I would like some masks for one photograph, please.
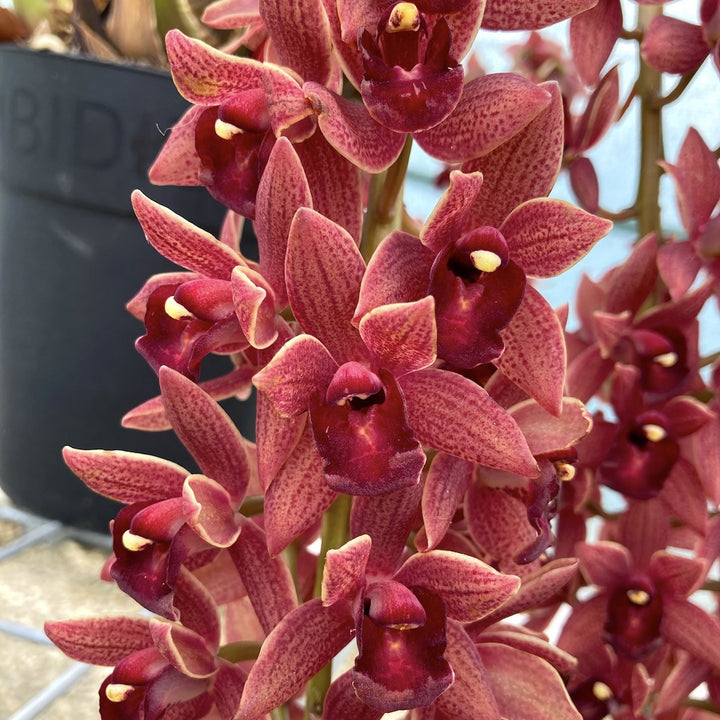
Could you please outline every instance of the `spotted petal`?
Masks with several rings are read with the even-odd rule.
[[[229,55],[213,48],[205,43],[186,36],[177,30],[171,30],[167,35],[165,40],[168,59],[175,83],[180,93],[190,102],[206,105],[218,105],[230,95],[250,89],[261,89],[263,72],[261,63],[256,60]]]
[[[485,390],[463,376],[438,369],[426,369],[404,376],[400,382],[405,394],[410,424],[421,441],[443,452],[490,467],[507,470],[526,477],[535,477],[538,471],[536,463],[519,428],[506,412],[490,398]]]
[[[365,315],[359,324],[360,334],[368,348],[373,352],[380,365],[390,371],[397,377],[429,366],[435,361],[437,337],[433,297],[427,297],[412,303],[397,303],[376,308]]]
[[[554,199],[540,198],[523,203],[508,216],[500,228],[507,241],[513,258],[531,277],[552,277],[561,273],[579,261],[599,239],[605,236],[612,228],[612,222],[592,215],[566,202]]]
[[[278,54],[281,64],[291,67],[305,79],[325,84],[330,78],[332,70],[332,51],[328,21],[321,0],[306,0],[302,3],[290,3],[285,0],[264,0],[260,5],[261,15],[271,36],[274,48]]]
[[[555,415],[560,413],[565,380],[566,350],[563,329],[556,314],[544,298],[532,286],[526,285],[523,299],[517,311],[508,325],[501,334],[506,350],[494,363],[505,376],[517,385],[549,412]]]
[[[45,633],[65,654],[77,661],[98,665],[113,666],[132,653],[142,650],[153,645],[149,626],[150,618],[112,617],[103,618],[87,618],[45,623]]]
[[[278,305],[282,308],[287,302],[287,294],[285,284],[285,259],[290,226],[295,213],[299,207],[313,207],[309,185],[299,158],[289,140],[281,137],[274,145],[258,187],[254,227],[257,235],[260,260],[260,270],[273,289]]]
[[[360,361],[366,357],[367,351],[351,321],[357,304],[365,264],[352,237],[343,228],[311,209],[299,208],[290,227],[286,265],[286,280],[289,300],[294,314],[304,331],[318,338],[330,352],[339,364],[351,360]]]
[[[240,255],[205,231],[197,227],[170,210],[152,201],[139,191],[135,191],[132,195],[133,207],[149,242],[165,257],[174,263],[208,277],[229,280],[231,272],[235,266],[246,264]]]
[[[534,30],[543,28],[569,18],[594,6],[598,0],[549,0],[529,3],[522,0],[487,0],[482,27],[489,30]]]
[[[497,609],[517,591],[520,585],[520,579],[516,576],[499,573],[484,562],[463,554],[440,550],[433,550],[426,553],[419,553],[410,557],[395,575],[394,579],[410,587],[416,585],[424,587],[439,595],[443,599],[449,616],[461,622],[472,622]]]
[[[170,368],[160,368],[160,382],[167,414],[177,435],[196,461],[204,474],[223,486],[237,503],[244,496],[251,474],[250,463],[246,442],[228,415],[202,388]]]
[[[272,710],[281,705],[302,689],[306,682],[323,667],[352,639],[354,624],[349,608],[342,603],[325,608],[318,597],[302,605],[285,617],[265,640],[258,658],[248,676],[236,720],[259,720]]]
[[[373,119],[362,104],[345,99],[317,83],[307,82],[304,87],[307,96],[312,103],[318,116],[319,128],[327,140],[338,152],[364,171],[375,173],[387,169],[399,156],[405,141],[405,135],[389,130]],[[368,138],[373,138],[372,142],[368,142]]]
[[[138,502],[152,502],[179,496],[188,471],[173,462],[152,456],[124,451],[90,450],[81,450],[65,447],[63,451],[63,458],[68,466],[89,488],[102,495],[126,504]]]
[[[548,662],[537,656],[499,643],[480,643],[478,648],[487,672],[488,681],[500,708],[502,717],[519,718],[526,720],[544,720],[548,717],[546,708],[552,708],[552,720],[581,720],[582,716],[574,706],[558,673]]]
[[[551,98],[547,91],[528,80],[514,74],[496,73],[472,80],[466,84],[457,106],[447,118],[434,128],[415,134],[416,141],[431,156],[449,163],[463,162],[488,153],[520,131],[547,106]]]

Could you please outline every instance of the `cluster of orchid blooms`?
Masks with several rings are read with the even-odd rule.
[[[699,26],[665,17],[660,2],[640,0],[640,29],[624,32],[620,0],[420,0],[416,3],[362,0],[217,0],[204,19],[216,28],[245,27],[240,54],[220,51],[173,30],[166,42],[174,83],[192,106],[172,132],[149,174],[159,184],[202,185],[229,209],[219,239],[137,192],[132,200],[149,243],[181,269],[151,277],[127,307],[147,328],[136,347],[158,374],[161,394],[126,414],[126,427],[174,431],[198,465],[192,470],[156,457],[115,450],[63,450],[67,464],[89,487],[126,505],[111,525],[114,551],[102,573],[151,614],[47,623],[47,633],[71,658],[114,667],[99,691],[103,719],[244,720],[321,717],[327,720],[378,720],[387,712],[404,711],[411,720],[621,719],[708,720],[720,714],[720,626],[712,603],[703,610],[694,593],[713,586],[711,568],[720,551],[720,403],[720,372],[700,375],[697,314],[720,288],[720,169],[715,152],[690,128],[676,161],[661,164],[674,182],[685,232],[681,241],[652,231],[639,239],[627,260],[598,281],[582,280],[577,301],[578,330],[567,330],[568,308],[552,309],[532,280],[556,276],[581,259],[612,227],[600,205],[597,175],[587,154],[617,118],[619,101],[617,70],[601,71],[620,36],[640,40],[645,66],[689,78],[708,54],[719,64],[720,1],[701,0]],[[521,73],[486,74],[467,58],[479,30],[536,30],[569,17],[574,65],[536,32],[516,54]],[[417,221],[404,212],[401,188],[412,141],[447,165],[446,189],[427,219]],[[256,438],[245,439],[217,401],[248,396],[257,389]],[[584,209],[548,196],[563,165]],[[245,258],[238,243],[244,218],[253,222],[260,259]],[[228,356],[228,373],[206,379],[200,368],[209,353]],[[544,632],[563,608],[566,616],[554,643]],[[605,502],[611,489],[623,508],[612,513]],[[357,650],[342,667],[343,649],[353,642]],[[689,694],[704,682],[708,693],[698,701]]]

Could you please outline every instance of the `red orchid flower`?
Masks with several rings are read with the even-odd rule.
[[[172,30],[166,40],[169,61],[178,90],[193,105],[175,126],[160,154],[149,171],[150,178],[155,184],[205,185],[217,199],[246,217],[254,217],[256,197],[272,148],[279,137],[286,137],[294,144],[309,182],[315,207],[357,235],[360,227],[360,168],[369,172],[380,172],[398,158],[404,139],[375,122],[359,104],[340,99],[340,104],[354,118],[341,137],[329,137],[316,116],[317,110],[307,88],[324,87],[324,81],[337,89],[337,79],[304,81],[290,68],[224,54]],[[363,142],[365,137],[376,137],[375,143]]]
[[[48,622],[45,626],[46,633],[65,654],[80,662],[115,667],[99,688],[99,709],[102,720],[159,720],[170,712],[182,717],[204,717],[212,711],[223,719],[232,717],[232,710],[239,700],[246,674],[242,668],[219,657],[221,626],[217,607],[207,589],[188,571],[184,569],[178,578],[176,600],[183,622],[168,622],[155,619],[134,617],[114,617]]]
[[[418,488],[410,488],[379,498],[357,498],[351,520],[352,532],[365,531],[337,550],[329,551],[323,581],[322,601],[312,600],[284,619],[267,640],[245,686],[239,718],[253,720],[289,697],[317,665],[324,664],[351,638],[354,627],[360,652],[352,672],[352,685],[343,677],[331,691],[326,704],[325,717],[379,717],[377,713],[429,704],[453,682],[453,671],[444,656],[446,621],[454,626],[482,617],[501,605],[517,589],[518,578],[502,575],[476,559],[456,553],[437,551],[414,555],[401,563],[404,540],[418,501]],[[330,624],[335,627],[336,647],[329,642],[301,642],[302,637]],[[301,657],[294,654],[296,647],[308,648]],[[342,715],[357,707],[360,714]]]
[[[379,494],[417,483],[425,460],[420,443],[488,465],[515,469],[532,477],[537,470],[521,435],[508,415],[492,402],[483,389],[461,376],[431,367],[435,359],[435,323],[432,298],[377,307],[363,316],[355,327],[352,322],[358,302],[365,306],[359,291],[366,266],[352,238],[343,229],[312,210],[299,209],[291,226],[286,265],[286,277],[290,306],[304,333],[285,344],[252,381],[283,417],[299,416],[308,411],[317,449],[324,461],[326,481],[333,489],[354,494]],[[474,436],[478,441],[457,443],[457,419],[461,415],[466,439]],[[462,406],[463,411],[449,424],[442,419]],[[332,254],[322,251],[332,246]]]
[[[203,474],[192,474],[174,463],[149,456],[119,451],[85,451],[65,448],[64,457],[71,470],[93,489],[110,498],[127,504],[112,525],[114,557],[108,571],[121,589],[148,609],[170,619],[178,619],[174,590],[183,564],[192,555],[202,551],[230,547],[240,535],[240,521],[237,513],[253,474],[247,444],[225,412],[194,383],[168,368],[162,368],[160,375],[162,393],[167,415],[174,430],[198,464]]]
[[[492,361],[514,382],[551,411],[557,413],[561,402],[564,369],[557,359],[565,354],[558,317],[536,291],[525,286],[525,275],[549,277],[574,263],[610,228],[610,224],[557,200],[538,198],[521,203],[496,226],[470,226],[483,183],[483,176],[478,172],[468,174],[454,171],[448,188],[417,238],[402,232],[391,233],[381,244],[369,264],[356,317],[360,317],[380,303],[409,302],[429,295],[434,298],[438,337],[438,355],[449,367],[466,369]],[[543,367],[533,367],[533,358],[543,357]],[[537,395],[537,387],[544,387],[543,395]],[[386,271],[389,267],[398,268],[393,274]],[[533,343],[533,353],[528,352],[528,343]],[[539,382],[537,371],[543,374],[543,382]]]

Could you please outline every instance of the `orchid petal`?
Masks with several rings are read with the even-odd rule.
[[[256,60],[229,55],[213,48],[205,43],[183,35],[180,31],[173,29],[168,32],[165,39],[166,48],[173,79],[179,91],[189,102],[207,105],[218,105],[230,95],[246,90],[262,88],[263,65]]]
[[[487,0],[460,0],[457,4],[457,12],[451,12],[449,3],[443,0],[437,4],[428,0],[422,3],[418,2],[418,6],[424,13],[431,13],[436,12],[440,14],[448,13],[446,17],[452,36],[452,50],[453,56],[460,60],[470,51],[473,42],[476,38],[482,20]]]
[[[256,432],[258,476],[262,490],[267,490],[296,445],[303,431],[307,417],[305,413],[295,417],[283,417],[279,415],[266,395],[261,392],[256,397]]]
[[[523,299],[517,311],[501,334],[506,350],[494,363],[502,373],[538,402],[545,410],[554,415],[560,415],[565,381],[566,351],[563,329],[556,314],[544,298],[532,286],[526,285]]]
[[[380,575],[390,575],[396,570],[404,549],[406,540],[415,520],[420,499],[421,485],[412,486],[377,497],[358,497],[354,500],[349,522],[350,532],[353,537],[369,535],[373,540],[367,565],[369,573]]]
[[[267,489],[264,504],[264,522],[267,535],[268,550],[271,556],[276,556],[296,538],[315,523],[335,499],[336,493],[330,489],[325,479],[322,460],[318,453],[309,425],[305,425],[305,430],[285,463]]]
[[[514,558],[538,539],[538,532],[529,522],[527,505],[523,500],[502,488],[490,487],[482,482],[474,482],[466,494],[464,504],[467,526],[472,538],[482,550],[487,561],[505,571],[527,571],[527,564],[520,569]],[[483,471],[479,472],[481,480]]]
[[[613,228],[610,221],[594,216],[561,200],[543,198],[528,201],[517,208],[507,217],[500,228],[507,241],[512,257],[525,271],[528,276],[551,277],[559,274],[579,261],[599,239],[605,236]]]
[[[259,18],[258,0],[214,0],[205,8],[202,18],[203,24],[220,29],[226,29],[245,28]]]
[[[501,720],[501,714],[489,683],[486,669],[477,648],[460,623],[448,618],[447,627],[448,646],[445,655],[455,673],[455,682],[437,700],[435,704],[443,715],[454,720],[465,717],[469,708],[473,708],[473,712],[484,720]]]
[[[665,480],[660,498],[666,503],[674,517],[703,537],[705,533],[708,519],[707,512],[707,502],[703,492],[702,483],[695,468],[687,459],[680,457],[674,465]]]
[[[293,219],[290,231],[286,263],[286,280],[289,300],[294,314],[304,331],[318,338],[328,349],[339,364],[352,360],[360,360],[367,356],[367,351],[351,321],[357,302],[365,264],[351,236],[341,227],[311,209],[300,208]]]
[[[244,400],[249,397],[252,386],[252,378],[256,368],[249,366],[241,366],[220,377],[200,382],[199,386],[212,398],[218,402],[234,396],[239,400]],[[126,413],[122,420],[122,427],[150,431],[159,431],[168,430],[172,427],[168,419],[162,397],[159,395],[143,403]]]
[[[263,80],[265,99],[271,129],[276,138],[286,135],[293,142],[301,142],[315,132],[316,123],[313,111],[306,99],[296,74],[289,70],[266,62],[263,66],[264,73]]]
[[[130,654],[152,646],[153,642],[150,630],[148,618],[130,617],[105,617],[101,618],[86,618],[45,623],[45,634],[69,657],[78,661],[97,665],[114,666]]]
[[[649,569],[649,574],[656,579],[663,589],[677,596],[688,596],[703,583],[705,566],[702,560],[698,558],[688,558],[677,555],[661,549],[652,556]]]
[[[692,656],[706,663],[716,670],[720,668],[720,625],[716,619],[708,613],[685,599],[666,594],[663,597],[663,611],[661,625],[661,635],[669,642],[685,650]]]
[[[188,677],[197,678],[207,678],[215,672],[215,659],[201,635],[181,625],[174,623],[168,623],[157,620],[151,620],[150,628],[154,644],[171,665]]]
[[[282,557],[271,558],[268,552],[265,532],[250,520],[245,520],[242,524],[241,535],[237,542],[229,548],[229,552],[241,578],[259,621],[265,633],[270,633],[282,619],[297,607],[297,597],[292,577]]]
[[[551,98],[548,92],[530,81],[515,74],[495,73],[472,80],[466,84],[459,102],[451,114],[436,127],[415,134],[416,141],[428,154],[440,160],[451,163],[464,162],[488,153],[512,137],[521,130],[547,106]]]
[[[423,245],[417,237],[401,231],[394,231],[383,240],[369,262],[362,281],[358,306],[355,312],[354,322],[358,322],[368,312],[374,308],[392,303],[413,302],[427,295],[430,271],[436,254]]]
[[[496,30],[534,30],[543,28],[569,18],[594,6],[598,0],[556,0],[552,2],[534,3],[527,3],[521,0],[487,0],[485,12],[482,25],[483,29]]]
[[[226,412],[201,388],[180,374],[168,368],[162,368],[160,372],[160,384],[167,413],[176,434],[198,464],[203,473],[224,487],[235,502],[240,501],[245,493],[251,473],[246,442]]]
[[[679,208],[684,227],[688,233],[696,232],[709,218],[720,198],[720,169],[715,155],[697,131],[691,127],[685,136],[675,164],[661,163],[674,180],[677,190]]]
[[[697,431],[690,439],[694,464],[703,487],[704,493],[714,504],[720,503],[720,421],[716,418]]]
[[[178,575],[174,600],[174,604],[182,619],[182,625],[200,635],[213,653],[219,648],[222,631],[218,608],[213,595],[203,582],[193,572],[182,566]]]
[[[233,271],[231,279],[231,285],[232,297],[238,322],[245,336],[252,347],[262,349],[270,347],[278,338],[278,331],[275,324],[275,295],[272,288],[261,274],[254,270],[238,265]]]
[[[312,207],[323,215],[347,230],[358,244],[360,239],[363,212],[362,201],[363,192],[361,187],[362,175],[360,169],[333,148],[320,132],[316,132],[303,142],[294,146],[301,161],[312,195]]]
[[[419,439],[440,451],[483,465],[509,471],[527,477],[534,477],[538,472],[536,463],[519,428],[506,412],[492,400],[485,390],[463,376],[438,369],[426,369],[404,376],[400,382],[405,394],[409,421]]]
[[[606,647],[602,653],[588,652],[588,638],[602,636],[607,616],[608,594],[602,592],[575,606],[572,613],[563,627],[557,642],[558,647],[576,657],[582,657],[583,662],[587,662],[587,655],[591,655],[590,660],[602,663],[609,655],[610,649]]]
[[[334,680],[330,686],[323,705],[323,720],[362,720],[380,720],[386,714],[382,711],[371,707],[358,698],[354,688],[352,670],[349,670]]]
[[[598,345],[592,344],[570,362],[567,369],[566,389],[567,394],[580,400],[586,402],[592,397],[613,369],[614,363],[611,359],[604,358]]]
[[[170,131],[161,150],[148,171],[148,179],[156,185],[197,186],[203,185],[199,178],[202,167],[201,160],[195,149],[195,132],[199,117],[205,110],[204,106],[191,106],[175,124]]]
[[[180,495],[188,471],[175,463],[152,456],[125,451],[81,450],[65,447],[63,451],[63,458],[70,469],[92,490],[107,497],[126,504],[141,502],[155,502]]]
[[[668,242],[659,249],[657,255],[657,267],[663,280],[667,286],[672,299],[678,299],[688,292],[702,267],[702,259],[697,255],[689,241],[674,242]]]
[[[479,642],[499,643],[530,654],[545,660],[563,677],[568,677],[577,671],[578,661],[575,657],[551,644],[540,632],[536,633],[521,626],[500,624],[494,627],[486,629],[481,636]]]
[[[325,606],[332,605],[341,600],[347,600],[352,602],[364,579],[372,544],[370,536],[365,534],[352,539],[339,548],[328,550],[323,571],[322,592],[322,601]]]
[[[408,586],[422,586],[441,596],[445,604],[449,616],[461,622],[472,622],[495,610],[511,597],[520,587],[520,579],[516,576],[499,573],[484,562],[468,556],[442,550],[433,550],[426,553],[421,553],[411,556],[395,574],[394,579]]]
[[[638,311],[655,285],[658,275],[656,261],[656,255],[658,251],[658,241],[655,234],[651,233],[640,240],[635,246],[626,261],[614,269],[608,280],[604,311],[610,314],[619,314],[625,311],[629,311],[632,317]]]
[[[485,666],[488,680],[503,717],[518,718],[525,720],[546,720],[551,717],[555,720],[582,720],[582,716],[574,706],[558,673],[549,663],[537,656],[497,643],[481,643],[478,647],[479,652]]]
[[[589,87],[596,86],[600,73],[622,32],[623,19],[621,6],[619,0],[600,0],[595,7],[574,16],[570,22],[570,47],[577,71],[584,84]]]
[[[542,110],[521,130],[493,150],[462,164],[463,173],[482,172],[483,184],[477,199],[469,210],[466,227],[477,227],[484,225],[498,227],[515,207],[532,198],[546,196],[551,190],[560,171],[564,145],[563,101],[559,87],[555,83],[550,82],[539,85],[551,95],[550,103]]]
[[[304,1],[302,5],[279,0],[263,0],[260,6],[262,18],[272,38],[273,45],[278,54],[281,63],[296,71],[305,79],[324,84],[330,79],[332,51],[328,21],[321,0]]]
[[[287,294],[285,284],[285,259],[290,226],[294,215],[299,207],[312,207],[312,199],[306,176],[299,158],[289,140],[281,137],[274,145],[260,181],[256,201],[256,213],[254,225],[258,241],[260,260],[260,270],[274,291],[278,305],[282,308],[287,302]]]
[[[616,120],[619,98],[619,77],[617,67],[612,67],[601,80],[593,92],[575,130],[574,136],[571,140],[573,150],[577,152],[584,152],[597,144]]]
[[[475,201],[481,191],[483,183],[482,173],[476,172],[470,174],[457,171],[451,171],[449,186],[433,210],[423,227],[420,238],[423,244],[437,254],[451,241],[462,235],[466,225],[467,214],[470,207]]]
[[[140,191],[134,191],[132,195],[133,207],[149,242],[166,258],[177,264],[211,278],[229,280],[234,266],[246,264],[242,257],[208,233],[193,225],[175,213],[144,196]]]
[[[592,420],[590,415],[583,404],[575,398],[563,398],[561,412],[556,416],[550,415],[547,411],[533,401],[529,400],[514,406],[509,411],[523,432],[532,453],[536,456],[570,448],[587,435],[592,426]]]
[[[270,401],[278,413],[284,417],[296,416],[308,410],[312,396],[320,389],[326,389],[338,367],[336,363],[322,343],[311,335],[300,335],[288,341],[265,367],[253,377],[253,383]]]
[[[317,83],[309,82],[304,85],[304,89],[318,116],[318,123],[320,130],[330,145],[355,165],[366,172],[377,173],[386,169],[400,156],[405,140],[404,134],[395,132],[385,127],[373,119],[363,105],[343,98]],[[373,138],[373,142],[367,142],[367,138]]]
[[[301,605],[283,619],[266,639],[258,657],[249,674],[244,689],[237,720],[259,720],[272,710],[281,705],[302,689],[306,682],[331,660],[353,637],[354,624],[352,616],[343,602],[325,608],[318,598]]]
[[[429,366],[435,361],[437,336],[433,297],[427,297],[412,303],[398,303],[375,308],[362,317],[358,328],[361,336],[367,347],[372,351],[380,365],[390,371],[397,377]]]
[[[183,514],[188,525],[202,538],[211,545],[215,547],[227,547],[234,543],[240,533],[239,517],[228,493],[221,485],[213,480],[202,475],[191,475],[186,479],[183,491]]]
[[[518,592],[497,610],[488,615],[475,625],[471,625],[466,628],[472,637],[476,637],[475,626],[480,631],[476,634],[479,640],[481,631],[490,624],[532,608],[540,607],[553,597],[557,596],[577,573],[578,569],[578,562],[576,558],[558,558],[547,563],[537,570],[524,576]]]
[[[443,453],[438,453],[433,460],[428,471],[422,494],[422,512],[427,544],[422,547],[418,545],[418,549],[425,551],[434,549],[443,538],[449,527],[457,508],[472,480],[474,467],[472,463]]]
[[[580,543],[575,547],[584,572],[592,583],[602,587],[614,587],[621,584],[631,576],[633,568],[633,561],[627,548],[617,543],[609,541],[602,541],[592,544]]]

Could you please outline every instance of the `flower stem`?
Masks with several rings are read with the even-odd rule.
[[[403,216],[403,187],[408,165],[412,141],[412,137],[408,135],[404,147],[396,161],[384,172],[371,176],[368,204],[363,225],[361,244],[361,251],[366,261],[370,259],[380,243],[387,234],[401,227]]]
[[[230,662],[235,663],[257,659],[261,646],[261,642],[247,641],[239,641],[226,644],[219,649],[218,656]]]
[[[639,72],[637,85],[638,95],[640,99],[640,143],[641,147],[639,180],[636,204],[638,211],[638,224],[640,238],[653,231],[657,234],[658,240],[662,241],[659,200],[659,192],[661,172],[658,162],[664,157],[662,130],[662,107],[660,103],[662,78],[661,73],[647,65],[641,57],[638,43]],[[637,30],[642,33],[654,16],[662,14],[662,6],[639,5]]]
[[[322,531],[321,548],[317,562],[314,589],[314,597],[320,597],[322,589],[322,580],[326,556],[328,551],[339,547],[345,543],[348,538],[349,518],[352,500],[351,496],[340,494],[325,514],[322,521]],[[309,720],[314,717],[321,717],[325,696],[331,682],[331,663],[329,663],[312,678],[307,685],[306,698],[305,719]]]

